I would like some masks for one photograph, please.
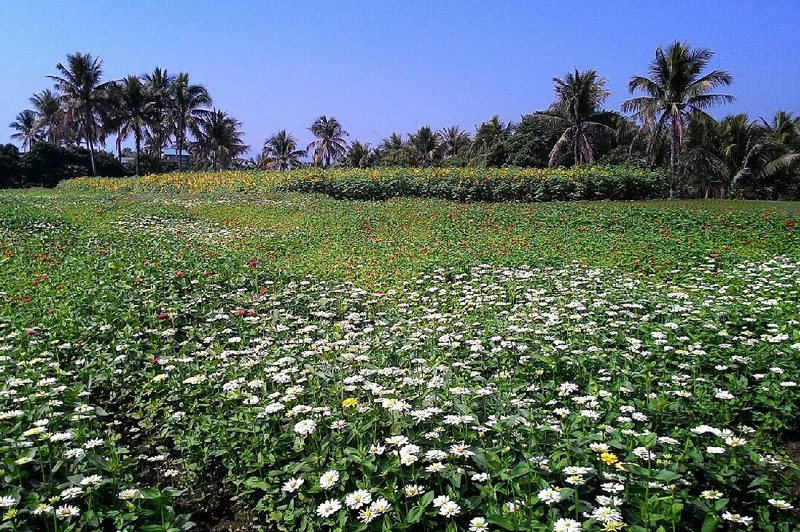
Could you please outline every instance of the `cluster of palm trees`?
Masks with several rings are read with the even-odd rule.
[[[150,155],[160,158],[163,151],[169,144],[175,147],[177,161],[180,169],[183,151],[190,147],[198,162],[217,170],[226,167],[248,149],[242,139],[241,123],[223,111],[211,108],[212,100],[205,86],[191,83],[187,73],[172,75],[160,67],[142,76],[130,75],[121,80],[103,81],[103,61],[88,54],[67,54],[67,61],[56,65],[57,74],[48,76],[54,83],[54,90],[46,89],[30,98],[33,108],[20,112],[10,127],[17,131],[12,137],[21,143],[23,150],[30,149],[38,140],[67,145],[85,145],[90,154],[92,174],[96,173],[94,151],[113,137],[118,157],[122,158],[122,143],[132,137],[135,147],[135,166],[137,176],[143,146]]]
[[[707,114],[708,108],[732,102],[733,96],[715,91],[732,83],[732,74],[722,70],[707,70],[714,52],[676,41],[667,47],[657,49],[647,74],[633,76],[627,85],[632,97],[623,103],[620,112],[602,108],[609,94],[606,79],[593,70],[573,71],[553,79],[556,97],[548,108],[523,116],[519,123],[505,122],[496,115],[469,132],[455,125],[437,131],[427,125],[408,135],[395,133],[381,140],[375,148],[362,141],[347,142],[348,134],[335,117],[321,116],[308,128],[315,140],[302,150],[295,136],[283,129],[266,140],[258,158],[245,160],[240,157],[247,151],[239,121],[222,111],[209,108],[212,100],[204,86],[191,84],[187,74],[172,76],[158,67],[148,75],[103,82],[102,62],[87,54],[69,55],[53,77],[56,91],[46,90],[30,98],[34,108],[21,112],[11,127],[17,130],[15,137],[25,149],[40,140],[64,144],[85,144],[92,156],[93,173],[95,146],[114,136],[118,155],[123,141],[131,137],[136,148],[137,169],[141,148],[158,157],[169,143],[175,147],[179,164],[184,150],[190,150],[195,167],[219,170],[236,166],[282,171],[308,164],[327,167],[467,165],[566,166],[600,162],[665,168],[672,196],[675,187],[685,194],[725,197],[734,186],[766,189],[793,186],[800,190],[800,119],[780,110],[772,119],[752,120],[742,113],[717,121]]]

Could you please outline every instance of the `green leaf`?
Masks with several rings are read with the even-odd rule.
[[[702,526],[701,532],[712,532],[716,531],[718,527],[720,522],[718,518],[713,514],[707,514]]]

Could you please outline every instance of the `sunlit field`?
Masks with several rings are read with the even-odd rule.
[[[341,201],[317,195],[278,192],[193,194],[55,189],[0,192],[0,433],[2,530],[251,530],[642,531],[793,530],[797,529],[800,353],[800,204],[696,201],[509,204],[462,203],[410,198],[383,202]]]

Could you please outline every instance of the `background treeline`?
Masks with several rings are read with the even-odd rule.
[[[733,82],[729,72],[707,68],[714,52],[676,41],[666,48],[658,48],[646,74],[631,77],[628,87],[631,95],[619,111],[604,108],[607,80],[594,71],[574,71],[553,79],[555,98],[548,108],[525,115],[516,122],[494,116],[470,132],[455,125],[438,129],[425,125],[413,133],[393,133],[375,146],[352,139],[335,117],[321,116],[308,128],[316,139],[303,149],[292,134],[283,129],[267,139],[257,157],[247,159],[241,123],[223,111],[210,108],[212,100],[204,86],[191,84],[187,74],[172,76],[158,67],[150,74],[102,82],[102,63],[88,55],[69,55],[67,63],[56,67],[54,91],[46,90],[30,99],[34,108],[21,112],[12,126],[24,153],[20,154],[10,145],[0,149],[0,186],[51,185],[59,179],[81,174],[116,176],[186,170],[254,169],[280,171],[306,166],[363,168],[382,167],[567,167],[597,164],[659,170],[666,177],[665,196],[780,199],[800,199],[800,118],[780,109],[771,118],[734,114],[717,121],[707,113],[708,108],[733,102],[733,96],[717,91]],[[95,149],[113,142],[116,155]],[[121,148],[126,139],[132,140],[135,150]],[[164,148],[175,148],[173,157],[164,157]],[[46,176],[47,156],[55,158]],[[184,166],[181,156],[185,151],[190,155]]]

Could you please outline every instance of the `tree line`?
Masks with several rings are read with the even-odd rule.
[[[348,141],[348,134],[336,117],[320,116],[309,128],[315,140],[302,149],[295,136],[283,129],[266,140],[258,156],[247,160],[241,122],[212,106],[212,100],[204,86],[191,84],[187,73],[172,76],[159,67],[149,74],[104,83],[102,62],[88,54],[67,55],[67,64],[57,64],[53,91],[46,90],[30,98],[34,108],[21,112],[11,126],[24,152],[44,142],[62,146],[83,146],[89,156],[91,173],[97,175],[96,147],[115,141],[117,160],[122,160],[122,143],[130,137],[136,147],[129,173],[183,170],[180,154],[188,150],[191,169],[247,168],[280,171],[306,165],[359,167],[414,166],[556,167],[599,163],[664,169],[672,195],[708,197],[800,198],[800,119],[781,109],[770,118],[734,114],[715,121],[707,109],[732,102],[733,96],[718,91],[734,81],[728,71],[708,69],[714,51],[677,42],[657,50],[646,75],[634,75],[627,86],[631,96],[618,111],[602,107],[609,95],[606,79],[593,70],[569,72],[553,79],[555,99],[547,108],[522,116],[518,122],[504,121],[497,114],[470,132],[457,125],[436,129],[426,125],[407,135],[394,133],[373,147],[369,142]],[[164,164],[162,152],[167,145],[176,148],[175,164]],[[4,155],[0,148],[0,173]]]

